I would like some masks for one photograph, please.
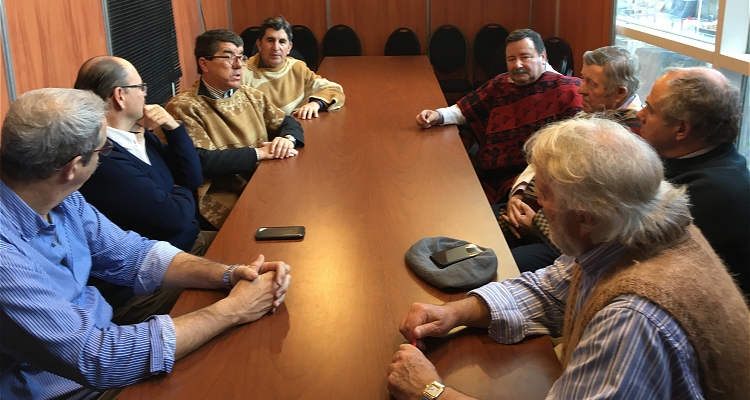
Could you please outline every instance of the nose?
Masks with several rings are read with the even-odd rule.
[[[579,85],[578,93],[582,95],[586,95],[587,93],[587,89],[585,84],[586,83],[582,81],[580,87]]]
[[[636,114],[636,117],[642,124],[645,123],[645,108],[641,108]]]

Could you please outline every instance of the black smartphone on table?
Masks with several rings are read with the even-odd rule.
[[[304,238],[305,232],[305,226],[286,226],[284,227],[262,227],[258,229],[255,235],[255,239],[259,241],[266,240],[299,240]]]
[[[480,254],[483,250],[479,248],[476,244],[469,243],[464,245],[459,246],[449,249],[431,254],[430,257],[437,266],[442,269],[460,261],[462,261]]]

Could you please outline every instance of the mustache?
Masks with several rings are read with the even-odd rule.
[[[526,69],[522,68],[520,68],[512,70],[512,74],[528,74],[528,71]]]

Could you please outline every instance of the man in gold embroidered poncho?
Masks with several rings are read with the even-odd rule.
[[[216,228],[220,228],[234,205],[259,161],[284,158],[297,155],[296,149],[304,145],[303,131],[299,123],[274,105],[261,91],[240,84],[245,58],[243,53],[244,43],[238,35],[228,30],[218,29],[205,32],[196,38],[195,54],[201,78],[185,91],[174,97],[165,108],[176,118],[183,121],[200,157],[204,180],[198,191],[198,207],[201,215]]]
[[[265,93],[273,103],[283,110],[287,115],[291,115],[301,119],[307,119],[317,117],[320,111],[331,111],[340,108],[344,105],[345,97],[342,87],[338,84],[327,80],[309,69],[304,62],[287,56],[291,50],[293,33],[289,22],[280,17],[268,17],[261,25],[256,43],[259,53],[252,56],[246,63],[247,69],[243,75],[242,81],[243,85],[251,86]]]

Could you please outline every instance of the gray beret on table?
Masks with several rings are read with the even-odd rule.
[[[412,245],[405,255],[406,262],[418,276],[438,289],[445,290],[465,291],[477,288],[489,282],[495,277],[497,268],[497,257],[492,249],[476,246],[483,251],[475,256],[453,264],[441,269],[429,256],[434,253],[469,244],[467,241],[442,236],[424,238]]]

